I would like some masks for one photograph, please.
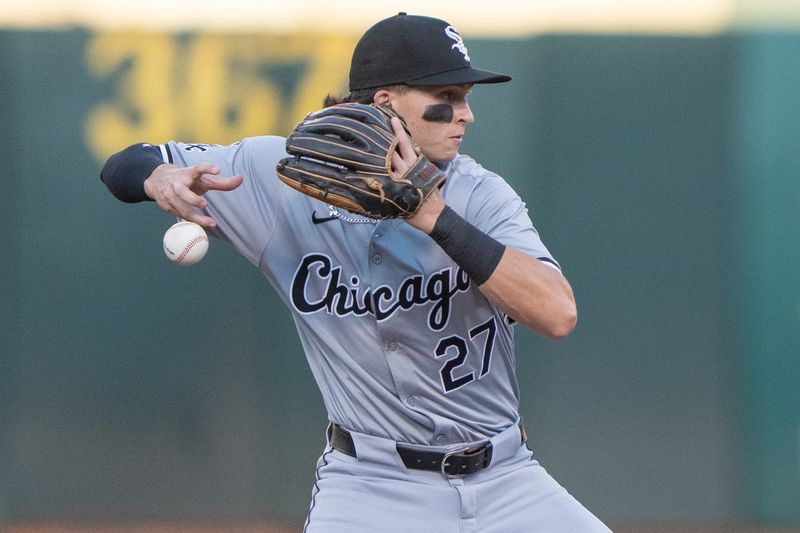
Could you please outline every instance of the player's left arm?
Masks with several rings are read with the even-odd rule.
[[[562,339],[574,329],[577,322],[577,310],[572,288],[564,276],[550,265],[511,246],[506,246],[468,222],[447,206],[438,189],[428,196],[414,215],[405,219],[407,223],[431,236],[470,277],[489,300],[518,322],[551,339]],[[416,153],[398,118],[391,118],[392,124],[398,139],[398,151],[392,155],[392,169],[401,174],[416,160]]]
[[[561,339],[571,333],[577,322],[577,307],[571,286],[561,273],[544,262],[528,255],[510,246],[505,246],[502,257],[489,279],[478,287],[488,298],[511,317],[540,333],[552,339]]]
[[[484,295],[512,318],[551,339],[560,339],[568,335],[575,327],[577,320],[577,310],[572,288],[562,273],[550,264],[529,255],[513,247],[504,245],[472,225],[446,206],[437,190],[423,204],[417,213],[407,220],[409,224],[429,234],[472,278]]]

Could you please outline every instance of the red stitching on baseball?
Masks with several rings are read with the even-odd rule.
[[[197,236],[189,241],[184,247],[179,254],[176,260],[177,263],[181,263],[188,253],[190,252],[194,245],[203,240],[207,240],[207,237],[203,236]]]

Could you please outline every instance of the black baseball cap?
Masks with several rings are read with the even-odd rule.
[[[355,47],[351,63],[349,85],[351,91],[403,84],[413,86],[501,83],[511,81],[511,76],[473,68],[465,45],[456,28],[445,21],[430,17],[409,15],[402,12],[377,23],[367,30]]]

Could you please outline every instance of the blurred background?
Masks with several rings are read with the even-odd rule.
[[[617,532],[689,532],[800,531],[800,0],[655,0],[467,1],[458,3],[311,1],[139,2],[29,0],[0,3],[0,484],[0,532],[299,532],[308,507],[317,455],[323,450],[326,416],[287,311],[261,274],[219,241],[199,265],[178,268],[163,256],[160,238],[174,219],[150,205],[118,204],[97,178],[105,157],[134,142],[196,141],[224,144],[263,133],[284,134],[328,93],[345,93],[350,53],[357,38],[371,24],[400,10],[443,18],[460,28],[474,65],[514,75],[512,84],[475,87],[471,101],[478,123],[468,132],[463,151],[505,177],[527,202],[534,222],[575,289],[581,318],[574,334],[557,344],[517,328],[522,410],[535,453],[550,473]]]

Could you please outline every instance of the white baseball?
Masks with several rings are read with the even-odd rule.
[[[163,246],[164,252],[169,259],[174,262],[181,265],[191,265],[196,263],[203,259],[207,252],[209,243],[207,235],[204,229],[199,225],[195,223],[187,221],[180,221],[170,227],[166,232],[163,239]]]

